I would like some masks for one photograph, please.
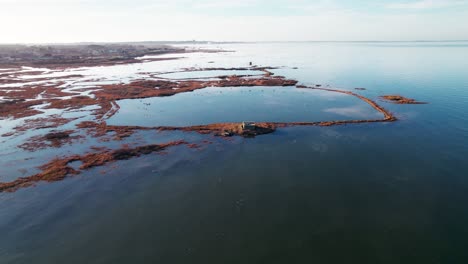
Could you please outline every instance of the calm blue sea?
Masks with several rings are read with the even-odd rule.
[[[168,150],[166,155],[152,154],[94,169],[56,183],[43,183],[11,193],[0,193],[0,263],[224,263],[410,263],[468,263],[468,42],[313,42],[309,43],[263,43],[202,46],[235,51],[226,53],[202,54],[167,63],[204,67],[244,67],[250,64],[281,67],[273,72],[307,85],[319,84],[345,90],[367,88],[357,92],[377,101],[397,116],[398,122],[324,127],[301,127],[280,129],[272,134],[246,139],[236,137],[230,140],[192,133],[171,133],[141,132],[136,139],[147,142],[163,142],[179,138],[212,141],[199,149],[189,149],[183,146]],[[303,93],[286,88],[211,88],[172,97],[122,101],[120,112],[110,120],[113,124],[150,125],[186,125],[226,121],[268,119],[272,121],[301,120],[380,118],[371,107],[356,99],[314,91]],[[424,105],[396,105],[379,101],[378,95],[399,94],[429,103]],[[172,75],[176,78],[197,78],[196,73]],[[276,98],[281,89],[289,89],[284,95]]]

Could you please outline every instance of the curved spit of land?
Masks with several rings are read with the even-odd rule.
[[[48,103],[47,107],[60,109],[71,108],[78,109],[85,106],[100,105],[100,109],[95,110],[96,121],[86,121],[78,124],[77,129],[84,130],[93,137],[105,138],[111,136],[110,140],[120,140],[131,135],[137,131],[148,130],[171,131],[175,130],[222,136],[237,136],[252,137],[273,132],[278,128],[296,126],[328,126],[396,121],[397,117],[373,100],[351,91],[327,88],[323,88],[319,85],[311,86],[297,85],[297,80],[291,80],[281,76],[275,76],[269,71],[272,67],[250,67],[248,68],[229,68],[187,69],[191,71],[198,70],[202,71],[213,70],[255,70],[264,72],[263,76],[219,76],[210,80],[139,80],[124,84],[104,85],[98,90],[92,92],[93,97],[66,94],[66,99],[57,99],[52,96],[45,96],[37,100],[25,100],[28,96],[47,93],[63,96],[65,94],[57,88],[43,87],[34,92],[19,89],[16,93],[19,99],[14,103],[0,104],[0,116],[12,116],[18,117],[33,115],[29,106]],[[284,122],[222,123],[182,127],[159,126],[155,127],[129,126],[108,126],[105,120],[114,114],[119,109],[116,100],[168,96],[213,86],[220,87],[247,86],[295,86],[299,89],[312,89],[345,94],[356,97],[368,104],[384,116],[380,119],[346,120],[335,120],[316,122]],[[163,150],[172,146],[185,145],[189,147],[198,147],[183,141],[175,141],[164,144],[153,144],[131,148],[127,146],[117,149],[101,149],[97,152],[88,154],[57,158],[40,167],[40,173],[27,177],[22,177],[10,182],[0,183],[0,192],[10,192],[22,187],[30,186],[39,181],[58,181],[92,167],[101,166],[114,161],[127,159]],[[66,131],[32,138],[25,148],[31,151],[44,145],[45,140],[52,141],[56,146],[60,146],[61,139],[67,142],[71,140],[69,136],[73,131]],[[82,164],[78,169],[71,168],[70,163],[81,160]]]

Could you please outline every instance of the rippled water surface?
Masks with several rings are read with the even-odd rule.
[[[159,133],[148,131],[137,134],[136,139],[157,142],[179,139],[211,141],[200,149],[191,149],[181,146],[168,150],[166,155],[152,154],[93,169],[60,182],[22,189],[14,193],[0,193],[0,263],[413,263],[468,263],[468,73],[468,42],[416,43],[384,43],[276,43],[221,45],[228,53],[196,53],[177,60],[84,69],[117,81],[131,81],[139,71],[161,72],[193,67],[247,67],[250,61],[257,65],[281,67],[273,72],[307,85],[319,84],[345,90],[361,87],[368,90],[357,92],[376,101],[397,115],[398,122],[324,127],[295,127],[279,129],[275,133],[247,139],[235,137],[229,140],[193,133]],[[344,119],[379,118],[379,114],[356,98],[319,91],[303,91],[289,87],[225,88],[205,89],[165,98],[120,101],[121,111],[110,120],[116,124],[147,125],[151,124],[180,125],[263,118],[275,121],[309,118],[313,121],[332,118]],[[395,105],[379,101],[378,95],[399,94],[430,103],[425,105]],[[24,161],[12,158],[13,150],[3,153],[2,172],[11,172]],[[173,78],[197,78],[196,74],[182,75]],[[277,97],[283,90],[287,95]]]

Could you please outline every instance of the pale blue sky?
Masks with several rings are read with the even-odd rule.
[[[38,42],[116,41],[169,40],[258,41],[354,40],[453,40],[468,39],[468,0],[402,0],[398,1],[368,0],[320,0],[316,1],[296,0],[249,0],[225,1],[203,0],[194,1],[184,0],[163,1],[159,0],[134,0],[130,1],[116,0],[0,0],[0,22],[2,26],[1,43]]]

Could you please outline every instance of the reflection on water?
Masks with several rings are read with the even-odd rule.
[[[306,122],[348,119],[374,119],[383,116],[366,103],[353,96],[326,91],[303,89],[298,89],[294,87],[225,87],[221,88],[211,87],[188,93],[183,93],[168,97],[122,100],[118,102],[120,109],[107,123],[114,125],[162,126],[187,126],[227,122],[240,122],[248,120],[268,122]],[[328,108],[331,104],[334,108]]]
[[[212,60],[217,67],[239,67],[251,61],[259,65],[299,67],[278,69],[274,72],[308,85],[319,84],[346,89],[365,87],[360,93],[375,100],[379,95],[396,93],[430,103],[426,105],[394,105],[380,102],[399,117],[399,122],[325,127],[303,127],[280,129],[274,133],[252,139],[234,138],[230,141],[196,134],[183,134],[192,139],[212,141],[201,149],[175,148],[166,155],[154,154],[109,165],[102,176],[100,167],[55,184],[42,184],[13,193],[0,193],[0,263],[329,263],[464,263],[468,261],[466,246],[468,242],[468,147],[468,74],[468,44],[449,45],[421,43],[278,43],[225,45],[233,53],[211,54],[193,54],[182,60],[99,68],[94,74],[105,76],[121,75],[127,81],[140,71],[162,71],[185,67],[209,67]],[[145,121],[138,116],[148,114],[147,122],[191,122],[187,112],[201,112],[209,97],[218,109],[236,105],[225,96],[218,96],[212,88],[153,101],[146,111],[140,101],[123,101],[119,119],[137,123]],[[370,112],[360,109],[362,102],[344,97],[330,97],[290,95],[297,104],[267,97],[267,93],[256,90],[248,94],[233,89],[225,92],[250,105],[254,99],[262,102],[261,108],[272,112],[285,103],[284,111],[273,112],[274,116],[294,117],[287,109],[299,110],[307,100],[312,118],[327,115],[357,118]],[[166,138],[155,132],[149,131],[137,136],[145,140],[163,142]],[[155,114],[163,106],[178,118],[163,120]],[[195,116],[198,122],[217,116]],[[261,116],[256,105],[253,115]]]

